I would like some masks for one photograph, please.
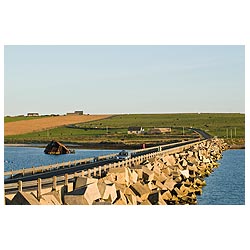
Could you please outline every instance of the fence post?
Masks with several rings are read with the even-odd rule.
[[[64,193],[67,193],[68,191],[68,175],[66,172],[65,176],[64,185]]]
[[[102,170],[100,165],[98,171],[99,169],[99,176],[101,179]]]
[[[92,170],[94,170],[93,176],[96,177],[96,167]]]
[[[42,182],[41,178],[38,178],[37,183],[37,197],[38,201],[40,201],[42,194]]]
[[[22,170],[22,176],[24,176],[25,172],[24,167]]]
[[[55,176],[53,176],[53,180],[52,191],[56,191],[57,183],[57,177]]]
[[[22,181],[20,179],[18,182],[18,191],[21,192],[22,192]]]
[[[92,177],[91,176],[91,169],[88,169],[88,178]]]

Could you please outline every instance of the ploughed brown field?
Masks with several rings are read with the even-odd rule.
[[[62,126],[72,124],[82,123],[92,121],[104,119],[109,117],[112,115],[82,115],[84,116],[78,115],[70,115],[66,116],[62,116],[48,117],[38,119],[28,120],[24,120],[13,122],[8,122],[4,124],[4,134],[5,136],[12,135],[24,134],[53,128]]]

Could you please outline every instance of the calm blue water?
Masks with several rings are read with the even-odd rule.
[[[201,196],[197,196],[198,205],[245,205],[245,150],[228,150],[223,152],[223,158],[219,161],[220,163],[219,168],[214,171],[210,176],[205,179],[207,184],[203,189],[203,193]]]
[[[75,154],[55,155],[50,155],[44,154],[44,148],[26,147],[16,147],[4,146],[4,171],[15,170],[25,168],[29,168],[33,166],[37,167],[38,166],[54,164],[56,163],[72,161],[87,158],[116,153],[120,152],[122,150],[80,150],[76,149]]]

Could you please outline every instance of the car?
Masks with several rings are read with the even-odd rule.
[[[116,157],[117,159],[121,160],[125,160],[130,159],[131,156],[130,153],[125,150],[123,150],[120,152],[119,153]]]

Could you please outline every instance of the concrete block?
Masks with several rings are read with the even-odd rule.
[[[13,198],[11,202],[11,205],[40,205],[39,201],[36,198],[33,194],[25,192],[21,192],[19,190]]]
[[[182,170],[180,171],[181,175],[185,177],[187,180],[189,177],[189,171],[187,168],[186,170]]]
[[[153,167],[152,170],[155,174],[160,175],[161,173],[161,168],[160,167],[156,165],[156,166]]]
[[[162,192],[161,196],[163,200],[168,201],[172,199],[172,195],[170,191],[168,190],[166,191],[162,191]]]
[[[151,191],[148,186],[149,185],[143,184],[140,182],[138,182],[130,186],[130,189],[143,200],[147,199],[147,198]]]
[[[153,180],[154,178],[154,172],[146,167],[144,165],[142,168],[143,173],[142,177],[144,181],[149,182]]]
[[[116,205],[127,205],[127,199],[121,190],[117,190],[117,198],[113,204]]]
[[[100,193],[101,199],[108,201],[112,203],[116,200],[117,196],[115,184],[113,183],[107,184],[104,182],[98,182],[97,185]]]
[[[183,180],[181,176],[178,176],[173,178],[175,182],[176,181],[178,183],[182,182]]]
[[[183,159],[179,162],[182,167],[186,167],[188,164],[188,162],[184,159]]]
[[[168,190],[172,191],[174,188],[174,186],[178,183],[172,179],[168,179],[164,182],[164,186],[167,187]]]
[[[176,191],[178,199],[179,198],[181,198],[187,196],[189,192],[189,189],[187,188],[183,185],[179,188],[175,187],[174,190]]]
[[[11,203],[11,199],[10,199],[7,197],[5,197],[5,205],[13,205]]]
[[[78,177],[76,178],[75,189],[77,189],[81,187],[83,187],[89,184],[96,183],[98,182],[98,179],[86,177],[84,176],[82,177]]]
[[[141,180],[143,175],[142,166],[141,165],[137,165],[137,166],[130,168],[133,170],[137,173],[138,177],[138,181],[140,178]]]
[[[139,204],[141,205],[152,205],[150,201],[148,200],[144,200],[144,201]]]
[[[92,205],[112,205],[112,203],[107,201],[94,201]]]
[[[93,183],[83,187],[81,187],[73,191],[68,193],[64,196],[64,200],[65,204],[72,205],[89,205],[93,204],[94,201],[101,198],[101,196],[98,188],[97,183]]]
[[[162,173],[163,173],[167,176],[171,176],[172,174],[172,169],[168,167],[163,169],[162,168]]]
[[[150,194],[149,193],[148,199],[152,205],[166,205],[166,203],[162,197],[160,192],[159,191],[155,191],[157,192],[154,192]]]
[[[129,194],[125,194],[125,196],[127,200],[127,205],[137,205],[137,199],[135,195]]]
[[[165,188],[164,184],[159,181],[156,181],[155,184],[156,185],[158,189],[162,190],[166,189]]]
[[[137,172],[133,169],[129,170],[129,177],[130,183],[136,183],[138,180],[138,176],[139,176]]]
[[[61,196],[59,191],[52,191],[48,193],[42,195],[40,202],[43,205],[62,205],[62,203]]]
[[[149,188],[151,191],[157,189],[158,188],[157,184],[156,186],[154,182],[156,181],[152,181],[150,182],[149,182],[146,184]]]
[[[128,168],[126,167],[120,167],[116,168],[113,168],[109,169],[109,171],[107,175],[107,177],[110,176],[112,181],[116,181],[121,184],[129,185],[129,175]]]
[[[191,163],[197,165],[198,165],[199,160],[195,157],[193,156],[191,157],[187,157],[187,160],[188,164]]]
[[[154,177],[154,181],[157,181],[162,182],[166,181],[169,177],[164,174],[165,173],[157,174],[155,172]]]
[[[114,182],[116,189],[116,190],[120,190],[120,191],[124,192],[124,190],[128,188],[126,185],[118,183],[119,182]]]
[[[53,194],[45,194],[47,195],[43,195],[40,200],[40,204],[43,205],[62,205]]]
[[[171,166],[175,165],[176,161],[176,158],[172,155],[165,155],[163,158],[163,159],[165,163],[165,165],[170,166]]]

